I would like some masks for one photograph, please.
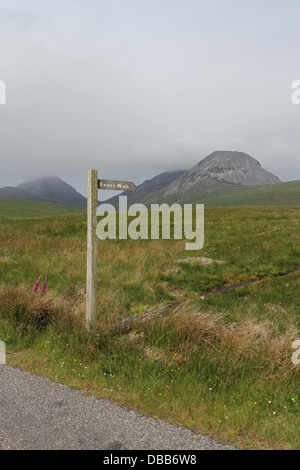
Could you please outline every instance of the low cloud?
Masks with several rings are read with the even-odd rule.
[[[300,106],[292,105],[292,82],[300,78],[300,69],[296,60],[298,56],[300,3],[295,0],[290,0],[288,7],[283,2],[266,0],[247,0],[242,4],[234,0],[221,1],[170,0],[149,2],[144,0],[87,1],[67,0],[47,2],[9,0],[0,2],[1,79],[7,84],[7,104],[0,107],[1,170],[0,186],[20,184],[24,181],[48,175],[58,175],[84,194],[86,190],[86,171],[95,167],[103,178],[133,180],[138,184],[160,172],[168,170],[189,169],[208,154],[219,149],[244,151],[260,161],[264,167],[284,180],[300,179],[299,150]]]

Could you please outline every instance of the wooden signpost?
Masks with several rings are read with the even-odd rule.
[[[86,325],[88,329],[93,329],[95,325],[97,305],[97,237],[96,233],[97,223],[97,215],[96,217],[98,202],[98,189],[116,190],[123,191],[130,191],[134,190],[136,186],[133,182],[110,180],[102,180],[98,179],[98,172],[94,169],[88,170],[87,183],[87,266],[86,289]]]

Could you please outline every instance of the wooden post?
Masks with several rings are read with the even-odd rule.
[[[98,199],[98,175],[97,170],[91,169],[88,173],[87,200],[87,267],[86,290],[86,325],[88,329],[92,329],[95,325],[97,305],[97,237],[96,233],[97,219],[96,215]]]

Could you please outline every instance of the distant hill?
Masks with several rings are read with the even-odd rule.
[[[202,185],[212,184],[212,180],[223,183],[228,183],[237,185],[252,185],[256,186],[263,185],[276,184],[281,182],[278,177],[265,170],[257,160],[245,153],[233,151],[216,151],[211,154],[202,160],[191,169],[179,178],[172,182],[165,190],[166,195],[185,193],[189,193],[190,191],[201,190]]]
[[[86,198],[75,190],[74,188],[62,180],[58,177],[54,176],[55,177],[48,177],[44,178],[21,184],[16,187],[26,191],[38,197],[40,201],[56,203],[69,206],[86,207]]]
[[[138,185],[134,191],[121,193],[104,201],[118,207],[119,195],[127,195],[129,204],[142,203],[149,206],[153,203],[202,203],[209,207],[217,206],[264,205],[300,205],[299,181],[282,183],[279,178],[263,168],[257,160],[244,152],[230,151],[215,151],[203,159],[188,171],[184,170],[164,172]],[[65,182],[58,177],[47,177],[18,185],[17,187],[10,187],[0,188],[0,198],[53,203],[86,209],[86,198]]]
[[[86,198],[78,192],[71,186],[58,177],[54,176],[55,177],[48,177],[39,179],[21,184],[16,187],[8,187],[0,188],[0,198],[13,199],[19,199],[53,203],[74,207],[79,207],[86,208]]]
[[[0,188],[0,198],[12,199],[29,200],[36,201],[40,201],[40,199],[38,196],[31,193],[30,192],[18,187],[11,187],[10,186],[6,187]]]
[[[153,203],[203,203],[208,207],[219,206],[260,205],[300,205],[299,181],[284,183],[276,176],[264,169],[258,161],[244,152],[230,151],[216,151],[203,159],[190,170],[185,172],[172,173],[173,179],[166,180],[159,175],[151,180],[139,185],[133,192],[121,193],[128,196],[128,203],[140,202],[149,206]],[[118,207],[118,195],[105,201],[111,203]],[[161,180],[161,184],[156,185],[155,182]]]

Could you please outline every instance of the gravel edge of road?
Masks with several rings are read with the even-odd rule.
[[[207,435],[197,434],[188,428],[148,416],[124,406],[117,405],[106,399],[98,398],[49,379],[10,365],[0,365],[0,381],[9,384],[6,391],[0,389],[0,405],[2,409],[0,419],[0,450],[9,449],[57,450],[61,449],[74,450],[229,450],[241,450],[232,445],[219,443]],[[45,435],[47,442],[42,442]]]

